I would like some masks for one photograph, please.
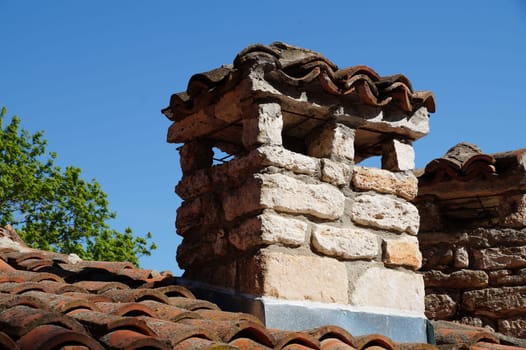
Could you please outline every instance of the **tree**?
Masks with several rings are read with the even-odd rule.
[[[100,184],[94,179],[87,183],[81,176],[81,168],[69,166],[62,169],[54,164],[57,155],[53,152],[46,153],[47,142],[43,137],[43,132],[30,133],[26,130],[20,128],[20,119],[14,115],[4,129],[4,119],[7,111],[4,106],[0,112],[0,227],[10,224],[16,229],[23,240],[32,247],[69,254],[74,253],[87,260],[129,261],[138,266],[138,256],[148,255],[157,247],[151,241],[151,233],[147,233],[144,237],[135,237],[131,229],[127,227],[123,233],[111,228],[107,222],[116,217],[116,213],[109,209],[107,197]]]

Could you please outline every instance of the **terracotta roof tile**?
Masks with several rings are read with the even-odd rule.
[[[126,263],[79,262],[75,257],[35,250],[23,246],[19,252],[13,249],[14,244],[8,249],[0,249],[0,338],[0,349],[135,349],[319,349],[323,350],[376,349],[429,350],[437,347],[427,344],[396,344],[382,335],[354,336],[340,327],[328,326],[302,332],[267,329],[261,321],[252,315],[222,311],[213,303],[198,299],[187,289],[177,284],[177,279],[170,274],[138,269]],[[501,341],[486,331],[471,327],[453,330],[442,325],[437,331],[440,347],[460,346],[475,349],[491,349],[510,350],[519,349],[508,345],[496,344]],[[217,79],[219,75],[209,78]]]

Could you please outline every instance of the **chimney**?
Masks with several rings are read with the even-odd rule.
[[[182,178],[175,191],[184,200],[177,212],[176,227],[183,240],[177,251],[177,262],[185,270],[183,281],[201,297],[209,297],[227,309],[252,312],[272,328],[303,329],[332,324],[342,326],[355,334],[379,332],[397,341],[426,342],[426,320],[424,314],[424,283],[420,274],[421,257],[417,237],[420,216],[411,201],[417,194],[417,178],[413,175],[414,159],[413,142],[429,132],[429,112],[434,112],[434,97],[430,91],[413,91],[409,80],[402,75],[382,77],[369,67],[359,66],[341,69],[319,53],[281,43],[253,45],[240,52],[232,64],[191,77],[186,92],[174,94],[163,113],[173,122],[168,131],[168,142],[179,144]],[[381,157],[381,168],[361,166],[360,162],[375,156]]]

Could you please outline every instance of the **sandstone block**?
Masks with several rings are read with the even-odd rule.
[[[226,219],[230,221],[237,217],[256,210],[270,208],[281,212],[312,215],[322,219],[335,220],[343,215],[345,196],[335,187],[325,183],[308,184],[286,175],[280,174],[257,174],[242,186],[225,197],[223,201],[223,207]]]
[[[185,200],[191,199],[199,196],[212,190],[212,185],[207,169],[201,169],[196,171],[190,175],[184,175],[176,186],[175,189],[176,194]]]
[[[491,248],[473,251],[474,266],[478,268],[487,270],[504,269],[510,269],[526,267],[526,246],[521,246],[519,247]]]
[[[379,248],[378,239],[375,234],[363,229],[349,227],[345,228],[339,228],[327,225],[314,225],[312,231],[312,242],[313,250],[321,254],[350,260],[357,259],[371,259],[377,256]]]
[[[394,173],[390,171],[382,169],[356,166],[353,171],[352,183],[355,189],[363,191],[370,191],[372,190],[381,193],[393,194],[408,200],[414,199],[418,191],[418,182],[416,177],[410,172],[400,172]]]
[[[426,287],[433,287],[457,289],[467,289],[482,288],[488,286],[489,277],[484,271],[470,270],[460,270],[447,274],[440,271],[431,270],[424,273],[424,278]]]
[[[498,331],[506,335],[521,338],[526,338],[526,317],[516,317],[518,318],[507,319],[498,321]]]
[[[346,185],[350,184],[351,176],[351,169],[349,165],[344,163],[340,162],[333,161],[329,159],[322,159],[322,172],[321,177],[322,181],[328,182],[333,184],[337,186]]]
[[[488,273],[491,286],[505,286],[522,285],[526,285],[526,268],[525,268],[514,271],[505,269],[505,270],[488,271]]]
[[[296,247],[303,244],[307,233],[308,225],[305,221],[281,216],[273,213],[266,212],[254,218],[249,219],[245,221],[238,227],[230,231],[228,237],[231,244],[236,248],[240,250],[245,251],[261,245],[280,244],[292,247]]]
[[[406,232],[415,235],[418,233],[419,223],[419,215],[416,207],[409,203],[402,200],[380,195],[374,195],[364,194],[356,197],[351,210],[351,217],[354,222],[358,224],[375,228],[395,231],[398,232]]]
[[[440,245],[441,246],[429,247],[425,247],[424,249],[421,245],[421,250],[423,257],[423,261],[422,265],[424,269],[430,269],[441,270],[449,268],[453,264],[454,258],[454,253],[452,249],[448,246]],[[420,235],[419,237],[418,237],[420,242]]]
[[[424,316],[424,283],[422,277],[412,271],[401,269],[393,269],[385,268],[382,264],[370,262],[354,262],[346,264],[347,266],[349,285],[349,301],[350,305],[386,308],[399,311],[406,311],[418,313]]]
[[[472,312],[476,315],[483,315],[495,318],[505,317],[524,314],[526,313],[526,286],[521,286],[519,287],[513,287],[491,288],[469,291],[463,293],[463,307],[468,311]]]
[[[526,194],[520,194],[522,195],[508,196],[504,196],[501,201],[499,208],[499,212],[501,219],[502,224],[507,227],[521,228],[526,227]]]
[[[465,268],[469,267],[469,254],[466,248],[464,247],[460,247],[455,250],[454,255],[454,266],[457,268]]]
[[[354,158],[354,142],[355,130],[348,127],[342,124],[331,124],[320,130],[315,131],[310,137],[308,141],[307,153],[311,156],[321,158],[329,158],[334,160],[347,161],[352,161]]]
[[[185,143],[180,149],[180,163],[183,174],[190,173],[196,170],[206,168],[211,168],[213,161],[213,153],[211,144],[207,142],[193,141],[194,142]]]
[[[319,174],[320,168],[320,161],[319,159],[292,152],[280,146],[261,146],[256,151],[262,158],[262,164],[266,166],[272,165],[290,170],[296,173],[303,174],[314,175]]]
[[[382,156],[382,168],[387,170],[394,171],[404,171],[414,169],[415,165],[414,161],[415,159],[415,155],[414,150],[411,144],[399,141],[399,140],[394,139],[389,142],[384,144],[383,143]]]
[[[347,295],[348,281],[344,263],[329,258],[313,256],[290,255],[286,253],[263,250],[249,261],[251,262],[238,267],[244,272],[238,277],[243,281],[242,292],[290,300],[306,300],[323,302],[347,304]]]
[[[254,115],[248,118],[243,119],[243,128],[242,141],[245,147],[250,149],[262,144],[275,145],[282,145],[282,134],[283,121],[280,104],[274,103],[265,103],[259,105],[255,108]]]
[[[445,294],[429,294],[425,296],[425,314],[429,319],[440,320],[447,319],[452,317],[456,314],[457,308],[457,304],[449,295]]]
[[[399,237],[383,238],[383,261],[388,265],[392,265],[405,266],[415,270],[419,269],[422,264],[422,255],[419,249],[419,246],[417,238],[413,236],[403,235]]]

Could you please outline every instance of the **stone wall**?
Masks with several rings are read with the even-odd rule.
[[[413,272],[421,266],[421,257],[416,236],[420,219],[416,207],[409,202],[417,193],[417,180],[410,170],[394,172],[382,169],[355,166],[350,162],[315,157],[292,152],[280,146],[267,146],[257,147],[246,155],[225,163],[187,173],[176,187],[176,192],[185,200],[177,212],[177,232],[185,238],[178,249],[177,259],[187,278],[197,280],[247,293],[292,300],[306,300],[386,308],[418,312],[423,312],[423,285],[421,276]],[[184,145],[181,151],[182,163],[200,163],[200,161],[185,159]]]
[[[525,150],[491,155],[484,154],[474,145],[460,144],[451,149],[444,157],[430,163],[420,178],[420,193],[416,201],[422,218],[419,239],[423,257],[423,271],[426,290],[426,314],[428,318],[438,320],[456,320],[467,324],[490,327],[504,334],[526,339],[526,195]]]

